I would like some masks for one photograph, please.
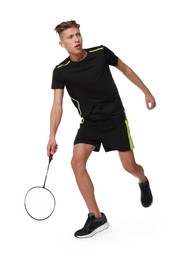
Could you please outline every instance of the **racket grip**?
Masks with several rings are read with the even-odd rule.
[[[51,153],[49,156],[49,165],[52,159],[53,159],[53,155]]]

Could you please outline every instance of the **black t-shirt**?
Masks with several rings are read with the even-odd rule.
[[[102,46],[95,47],[88,49],[84,49],[87,53],[86,58],[81,61],[77,62],[73,62],[69,57],[59,64],[55,68],[53,72],[52,85],[52,89],[62,89],[66,88],[72,101],[78,110],[81,117],[92,122],[97,121],[107,120],[113,118],[118,118],[122,115],[123,118],[123,106],[118,91],[111,74],[109,67],[109,65],[116,66],[118,62],[118,57],[110,50],[106,47],[101,45]]]

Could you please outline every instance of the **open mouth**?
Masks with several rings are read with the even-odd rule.
[[[81,46],[82,45],[78,44],[74,47],[77,48],[81,48]]]

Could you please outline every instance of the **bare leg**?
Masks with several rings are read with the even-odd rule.
[[[145,175],[144,174],[144,170],[142,166],[137,164],[135,160],[133,151],[128,151],[126,152],[119,152],[119,154],[123,167],[126,171],[130,173],[134,176],[138,178],[140,183],[142,183],[146,182],[147,179]]]
[[[97,205],[96,200],[94,194],[94,187],[86,168],[86,164],[89,157],[94,149],[94,145],[82,144],[77,144],[74,146],[73,157],[71,161],[72,168],[74,172],[77,184],[82,195],[85,201],[89,211],[90,212],[95,214],[95,217],[101,217],[101,214]]]

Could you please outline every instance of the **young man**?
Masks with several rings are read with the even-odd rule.
[[[74,142],[74,146],[73,157],[71,163],[79,189],[86,203],[89,212],[87,220],[83,228],[75,232],[75,236],[79,238],[88,238],[110,226],[104,213],[101,213],[96,201],[94,194],[94,187],[87,171],[86,164],[89,157],[93,151],[99,151],[101,143],[106,152],[115,150],[118,151],[123,168],[138,179],[141,192],[141,202],[144,207],[148,207],[152,204],[153,199],[148,179],[144,174],[143,166],[138,165],[135,160],[133,151],[134,145],[131,137],[127,120],[123,105],[109,68],[110,65],[114,66],[119,70],[134,84],[145,94],[145,101],[148,109],[153,109],[156,105],[155,99],[151,93],[134,71],[123,62],[110,50],[104,46],[100,46],[88,49],[83,49],[82,44],[82,37],[79,28],[81,26],[72,20],[57,25],[55,29],[60,38],[60,46],[65,48],[69,55],[65,60],[55,67],[53,72],[52,87],[54,90],[54,100],[51,112],[50,121],[50,135],[47,147],[47,154],[54,154],[57,150],[57,145],[55,136],[62,117],[62,108],[64,88],[65,86],[82,119],[82,121]]]

